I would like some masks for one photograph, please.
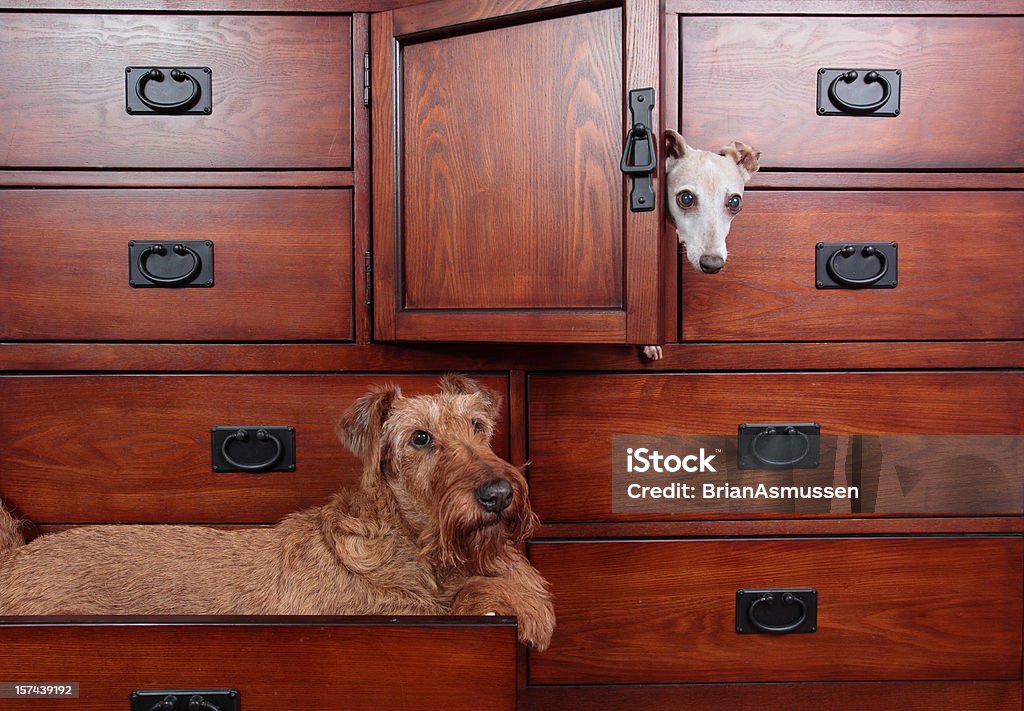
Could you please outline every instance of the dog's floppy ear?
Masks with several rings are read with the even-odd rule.
[[[372,386],[369,393],[355,401],[342,416],[337,428],[337,433],[343,444],[349,449],[369,468],[377,468],[380,463],[380,438],[383,426],[389,415],[395,400],[401,397],[401,391],[396,385]]]
[[[746,183],[759,168],[758,158],[762,155],[760,151],[740,141],[733,141],[732,143],[722,148],[719,152],[720,155],[727,157],[735,161]]]
[[[501,395],[492,389],[477,382],[463,375],[449,373],[441,378],[440,386],[443,392],[454,394],[478,395],[484,403],[488,416],[493,420],[497,420],[502,400]]]
[[[665,133],[666,153],[667,157],[671,159],[681,159],[687,151],[692,151],[693,149],[687,145],[683,136],[677,132],[671,129],[666,129]]]

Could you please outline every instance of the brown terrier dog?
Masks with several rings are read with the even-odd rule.
[[[194,614],[419,615],[517,615],[521,642],[541,651],[549,645],[556,621],[546,583],[517,547],[537,525],[521,472],[495,455],[488,445],[500,404],[500,395],[462,376],[445,376],[437,396],[403,397],[396,386],[373,389],[347,410],[338,428],[342,440],[365,464],[360,488],[335,495],[328,505],[290,515],[274,527],[229,532],[196,526],[88,526],[44,536],[25,546],[15,519],[0,505],[0,615]]]

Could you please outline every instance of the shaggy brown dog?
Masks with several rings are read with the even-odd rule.
[[[554,627],[554,613],[546,583],[517,547],[536,525],[521,472],[495,455],[488,444],[501,399],[496,393],[462,376],[445,376],[438,395],[403,398],[397,386],[374,389],[345,412],[338,434],[364,464],[361,487],[337,494],[328,505],[290,515],[275,527],[228,532],[196,526],[89,526],[43,536],[25,546],[16,521],[0,505],[0,615],[99,614],[308,614],[312,615],[507,614],[518,616],[520,641],[541,651],[548,646]]]

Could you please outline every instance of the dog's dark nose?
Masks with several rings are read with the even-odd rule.
[[[699,265],[702,272],[711,274],[719,272],[723,268],[725,261],[723,258],[717,255],[702,255],[699,260]]]
[[[478,488],[475,492],[475,497],[482,507],[489,512],[494,513],[499,513],[506,509],[512,502],[513,493],[511,484],[505,480],[499,479],[483,485]]]

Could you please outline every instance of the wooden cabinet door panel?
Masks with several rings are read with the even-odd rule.
[[[658,340],[658,211],[637,214],[628,210],[629,185],[618,164],[630,118],[626,107],[628,90],[657,85],[657,2],[627,0],[616,6],[594,9],[588,4],[534,2],[513,12],[494,3],[470,8],[446,0],[375,15],[373,29],[376,229],[375,264],[376,337],[386,340],[409,340],[644,343]]]

